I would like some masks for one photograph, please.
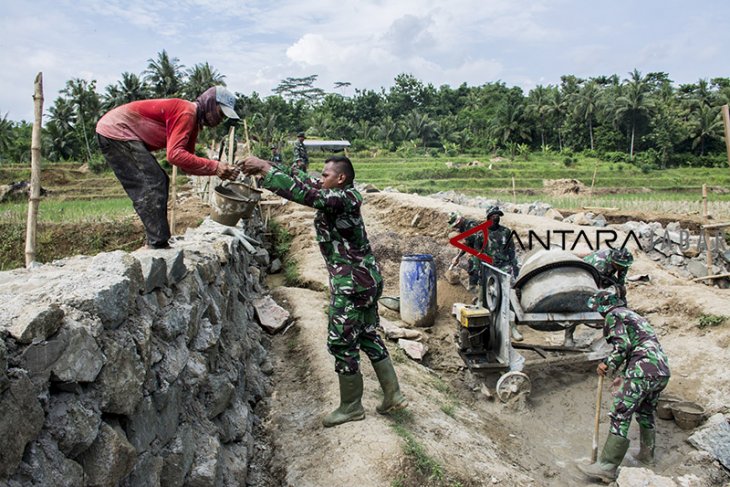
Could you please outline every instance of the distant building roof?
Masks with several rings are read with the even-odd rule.
[[[305,139],[304,144],[307,149],[318,149],[324,151],[335,151],[333,152],[341,151],[347,148],[351,145],[349,141],[345,140],[323,140]],[[295,143],[292,140],[291,143]]]

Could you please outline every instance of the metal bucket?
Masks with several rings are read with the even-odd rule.
[[[214,190],[211,212],[211,218],[218,223],[229,226],[235,226],[242,217],[246,214],[250,214],[257,203],[250,199],[233,191],[229,186],[218,185]]]
[[[228,189],[232,190],[234,194],[249,200],[250,204],[245,207],[244,212],[241,218],[246,219],[250,218],[256,206],[261,199],[262,195],[262,191],[254,187],[244,183],[232,182],[227,185]]]
[[[597,291],[595,268],[581,259],[569,252],[561,249],[539,249],[527,257],[514,286],[520,293],[520,303],[524,311],[532,313],[571,313],[588,312],[587,299]],[[556,331],[564,329],[560,324],[554,326],[546,325],[540,325],[538,329],[545,331]]]

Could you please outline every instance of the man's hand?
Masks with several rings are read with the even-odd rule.
[[[240,172],[238,168],[230,165],[224,162],[218,162],[218,165],[216,169],[216,176],[222,179],[233,180],[237,179]]]
[[[601,376],[605,376],[608,370],[608,366],[605,363],[601,362],[600,362],[597,367],[597,374]]]
[[[252,175],[265,174],[271,169],[272,165],[270,162],[253,156],[247,156],[243,161],[243,172],[248,175]]]

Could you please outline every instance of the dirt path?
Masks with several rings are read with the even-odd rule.
[[[506,405],[484,397],[482,383],[493,393],[497,376],[476,377],[465,368],[456,352],[454,319],[449,314],[452,302],[466,302],[471,298],[463,287],[438,282],[439,313],[435,325],[424,331],[429,352],[421,365],[410,360],[390,342],[402,386],[411,403],[407,414],[394,419],[377,415],[373,410],[381,396],[371,366],[364,360],[366,420],[328,429],[320,427],[321,417],[335,407],[338,397],[332,359],[326,351],[326,272],[314,238],[311,222],[313,211],[291,203],[278,210],[278,219],[295,236],[290,253],[296,258],[303,279],[310,289],[274,287],[274,296],[298,318],[295,325],[282,335],[273,337],[275,390],[265,424],[273,449],[271,466],[280,485],[303,486],[480,485],[537,486],[587,485],[572,464],[590,456],[596,381],[593,364],[528,370],[533,389],[526,403]],[[653,323],[669,355],[673,373],[668,392],[699,402],[711,412],[727,411],[730,372],[717,361],[727,361],[727,348],[730,343],[730,323],[704,330],[697,327],[701,314],[730,315],[730,292],[679,279],[639,253],[631,273],[649,273],[651,284],[629,286],[628,295],[633,306]],[[386,279],[386,295],[398,295],[398,270],[403,253],[431,253],[441,275],[456,252],[448,244],[446,225],[448,211],[457,210],[475,218],[482,218],[482,211],[409,194],[367,194],[364,213],[370,239]],[[690,479],[693,486],[726,485],[730,478],[713,462],[685,442],[691,432],[680,430],[673,422],[658,420],[657,453],[659,474]],[[578,229],[574,226],[532,216],[505,215],[504,224],[517,230]],[[533,342],[559,343],[563,334],[525,330],[526,339]],[[424,475],[416,460],[425,458],[436,464],[441,475]],[[600,442],[605,438],[610,395],[605,389]],[[588,343],[598,332],[581,326],[576,337]],[[381,308],[381,315],[397,321],[397,314]],[[629,436],[635,441],[639,430],[634,423]],[[421,447],[420,453],[413,451],[413,444]]]

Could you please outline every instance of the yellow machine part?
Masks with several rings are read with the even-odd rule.
[[[463,327],[470,328],[484,327],[489,325],[490,321],[490,312],[488,309],[478,306],[465,306],[459,310],[459,321]]]

